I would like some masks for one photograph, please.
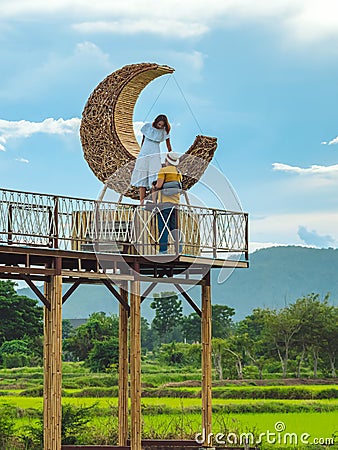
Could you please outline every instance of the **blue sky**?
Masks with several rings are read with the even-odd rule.
[[[248,0],[170,1],[159,3],[144,0],[46,1],[2,0],[0,23],[0,187],[97,199],[101,186],[84,160],[78,132],[82,111],[89,95],[101,80],[124,65],[140,62],[154,62],[175,67],[175,75],[169,79],[158,101],[152,105],[168,78],[160,77],[144,90],[135,108],[134,121],[150,120],[159,113],[166,113],[172,124],[172,144],[176,151],[185,152],[199,133],[218,137],[218,147],[214,162],[233,186],[245,211],[249,212],[251,249],[276,244],[312,245],[322,247],[338,247],[338,114],[337,110],[338,88],[338,3],[334,0]],[[193,112],[193,117],[181,94],[180,88]]]

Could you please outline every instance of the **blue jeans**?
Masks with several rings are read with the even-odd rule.
[[[175,254],[181,250],[178,248],[179,242],[179,233],[177,229],[178,221],[178,211],[174,204],[165,203],[160,207],[160,211],[157,215],[159,236],[159,249],[160,253],[166,252],[168,248],[168,243],[169,231],[170,231],[174,240],[175,246]]]

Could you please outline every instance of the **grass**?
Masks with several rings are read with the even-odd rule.
[[[299,444],[291,446],[294,449],[317,449],[314,443],[315,439],[322,439],[331,444],[327,447],[333,450],[338,448],[338,428],[337,413],[284,413],[274,414],[268,413],[258,414],[213,414],[213,430],[214,436],[220,433],[213,441],[214,445],[218,443],[235,444],[234,439],[239,443],[240,435],[246,433],[255,444],[262,433],[260,448],[263,450],[268,449],[283,449],[290,448],[290,441],[291,437],[294,443],[296,438]],[[147,439],[169,439],[173,438],[184,439],[202,438],[197,434],[202,433],[201,426],[201,414],[182,414],[175,416],[168,414],[159,415],[143,416],[143,437]],[[94,442],[101,445],[116,443],[117,423],[117,416],[107,415],[103,417],[93,417],[80,439],[80,443],[87,444]],[[16,424],[17,430],[25,426],[34,424],[35,419],[19,418]],[[275,427],[282,426],[282,422],[285,427],[284,431],[277,432]],[[309,446],[301,446],[301,439],[308,442]],[[335,435],[335,446],[328,439],[334,439]],[[292,436],[286,434],[292,432]],[[326,448],[321,445],[321,449]]]
[[[224,386],[214,386],[213,391],[213,433],[236,433],[236,437],[243,433],[253,433],[256,440],[260,433],[275,432],[275,422],[283,422],[286,427],[285,432],[276,437],[282,440],[285,433],[310,434],[309,442],[317,438],[327,439],[335,436],[338,443],[338,384],[316,385],[283,385],[283,380],[271,381],[265,386],[257,386],[252,380],[241,386],[230,382]],[[192,438],[201,431],[201,408],[200,387],[176,386],[166,386],[167,383],[201,379],[201,371],[194,369],[181,372],[180,368],[166,368],[146,362],[142,367],[142,381],[144,385],[144,395],[141,400],[143,413],[143,437],[160,439],[181,438]],[[117,374],[92,374],[80,363],[65,363],[63,369],[63,404],[68,404],[83,408],[93,406],[92,416],[88,427],[79,436],[78,444],[115,444],[117,436]],[[43,381],[43,368],[19,368],[21,369],[0,370],[0,406],[10,404],[16,408],[16,431],[36,422],[38,413],[42,409],[43,401],[42,397],[23,396],[37,390]],[[262,450],[269,449],[273,450],[290,448],[283,442],[272,444],[265,440],[261,446]],[[298,450],[308,448],[314,450],[326,448],[313,445],[304,448],[298,445],[291,448]],[[338,448],[338,445],[326,447],[331,449]]]

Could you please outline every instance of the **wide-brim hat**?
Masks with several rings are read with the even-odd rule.
[[[179,164],[179,159],[180,157],[178,153],[174,152],[168,152],[166,155],[166,159],[171,165],[176,166]]]

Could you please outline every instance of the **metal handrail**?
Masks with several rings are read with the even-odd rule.
[[[164,229],[159,233],[158,220],[161,214],[160,210],[147,211],[134,204],[120,203],[12,190],[0,188],[0,244],[38,246],[68,250],[77,250],[147,254],[156,254],[159,250],[159,242],[161,233],[167,232],[169,241],[169,252],[191,255],[206,255],[212,258],[224,258],[224,254],[243,254],[246,260],[248,255],[248,217],[247,213],[183,204],[177,205],[177,227],[180,233],[174,244],[174,235],[171,224],[164,221]]]

